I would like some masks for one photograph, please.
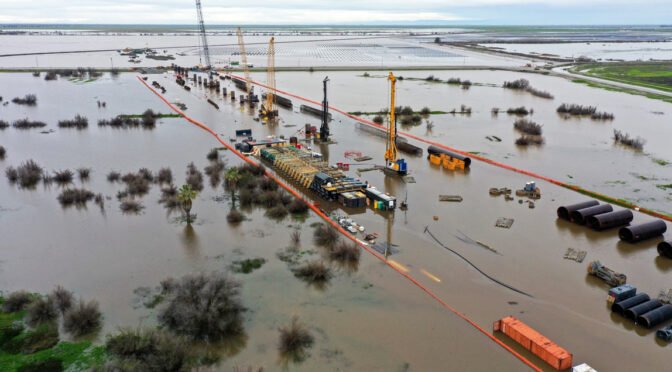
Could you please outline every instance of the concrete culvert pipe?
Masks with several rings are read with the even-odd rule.
[[[614,208],[608,204],[602,204],[604,205],[599,205],[581,209],[571,212],[571,220],[576,223],[580,225],[584,225],[586,223],[586,219],[591,216],[612,212]]]
[[[666,321],[672,319],[672,305],[667,304],[641,315],[637,317],[637,324],[649,329]]]
[[[657,220],[637,225],[624,227],[619,230],[619,236],[621,240],[631,243],[637,242],[662,235],[667,231],[667,224],[661,220]]]
[[[662,304],[659,300],[653,299],[655,300],[650,300],[625,310],[624,313],[625,317],[634,321],[641,315],[649,312],[662,306]]]
[[[602,230],[615,227],[618,227],[629,224],[634,218],[632,211],[626,209],[613,212],[607,213],[591,216],[586,219],[586,224],[590,227],[596,230]]]
[[[672,241],[664,241],[660,243],[659,243],[657,247],[658,252],[660,256],[663,256],[672,259]]]
[[[596,200],[589,200],[583,202],[565,206],[562,206],[557,209],[557,215],[558,217],[569,221],[571,217],[571,213],[577,210],[583,209],[599,205],[599,202]]]
[[[625,310],[643,303],[649,301],[650,299],[649,295],[644,293],[639,293],[634,296],[619,302],[613,303],[611,310],[616,313],[623,316]]]

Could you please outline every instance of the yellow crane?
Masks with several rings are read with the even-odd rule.
[[[237,29],[238,44],[240,49],[241,63],[243,67],[246,85],[246,92],[248,96],[248,100],[252,103],[252,99],[251,95],[252,91],[252,87],[250,81],[249,66],[247,60],[247,55],[244,43],[242,31],[239,26]]]
[[[273,36],[269,42],[267,57],[267,89],[265,101],[260,110],[260,116],[263,118],[270,119],[278,116],[278,111],[275,107],[275,90],[276,86],[275,73],[275,41]]]
[[[398,153],[396,143],[397,137],[397,133],[395,111],[396,87],[396,79],[392,72],[389,72],[388,80],[390,83],[390,104],[388,128],[388,140],[386,146],[385,158],[386,162],[386,169],[402,176],[407,174],[407,164],[405,159],[397,159]]]

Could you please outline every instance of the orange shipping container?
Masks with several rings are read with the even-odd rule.
[[[564,370],[572,367],[572,354],[567,351],[521,321],[511,316],[509,316],[497,321],[493,324],[493,331],[500,331],[510,337],[537,356],[545,361],[554,368],[558,370]]]

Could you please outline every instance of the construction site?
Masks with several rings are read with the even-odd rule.
[[[135,35],[140,41],[97,51],[37,54],[41,67],[22,65],[0,74],[0,170],[7,179],[0,182],[0,371],[119,369],[173,370],[508,371],[667,371],[667,348],[672,340],[672,202],[668,120],[672,112],[669,102],[573,82],[546,61],[450,44],[451,35],[418,29],[411,35],[358,36],[355,28],[342,37],[293,35],[284,29],[256,30],[242,26],[214,32],[207,26],[208,5],[196,0],[197,23],[188,48],[179,38],[175,47]],[[130,58],[128,67],[64,69],[77,55],[105,65]],[[77,309],[100,309],[88,328],[73,326]],[[181,361],[169,368],[158,354],[164,352]],[[64,288],[70,291],[72,308],[61,307]],[[321,63],[320,57],[344,51],[351,54]],[[19,61],[17,53],[7,53],[0,65]],[[317,51],[310,63],[298,47]],[[140,350],[140,339],[159,346]],[[30,339],[49,339],[36,347]]]

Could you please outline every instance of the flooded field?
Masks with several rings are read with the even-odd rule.
[[[501,44],[494,43],[481,45],[489,48],[502,49],[508,52],[522,53],[531,55],[540,54],[569,58],[587,57],[599,61],[611,61],[615,60],[632,61],[669,60],[672,55],[672,42],[619,42],[615,43],[603,42],[568,43],[520,44],[513,43]]]
[[[219,367],[252,366],[273,370],[282,368],[276,351],[277,329],[297,314],[317,338],[308,361],[290,368],[302,370],[523,370],[524,365],[418,289],[412,283],[364,251],[357,271],[339,270],[331,285],[320,291],[298,280],[276,254],[289,244],[291,230],[299,228],[306,257],[321,257],[320,248],[313,246],[311,226],[318,218],[271,220],[260,210],[243,210],[249,220],[234,228],[225,221],[231,203],[224,188],[206,186],[193,205],[198,218],[191,229],[160,206],[158,185],[142,201],[145,208],[140,215],[122,215],[115,194],[122,187],[105,181],[109,170],[132,171],[170,166],[180,185],[188,162],[202,168],[207,165],[206,152],[219,145],[209,134],[181,119],[164,118],[154,130],[99,128],[95,122],[121,114],[139,114],[148,108],[167,114],[170,109],[130,73],[82,84],[65,80],[50,82],[24,74],[1,74],[4,99],[37,93],[38,106],[0,105],[0,119],[10,121],[26,117],[47,122],[50,134],[8,128],[0,132],[0,144],[7,149],[7,158],[0,163],[0,232],[1,236],[0,289],[45,292],[60,284],[87,298],[99,300],[106,319],[100,337],[118,327],[156,323],[155,312],[138,303],[137,287],[156,287],[162,279],[194,272],[226,269],[236,260],[260,257],[268,262],[250,274],[232,274],[243,283],[242,301],[249,310],[245,315],[245,336],[221,351],[228,356]],[[469,172],[453,172],[435,168],[423,157],[406,156],[415,184],[375,172],[363,172],[360,177],[409,203],[408,211],[397,210],[392,217],[367,210],[344,211],[323,202],[323,208],[349,214],[369,231],[394,244],[393,263],[488,331],[494,320],[514,314],[574,354],[575,362],[587,362],[598,370],[665,370],[667,348],[655,341],[653,334],[613,316],[605,305],[607,285],[585,273],[587,261],[598,260],[629,277],[627,282],[652,295],[665,288],[672,265],[656,253],[655,240],[635,245],[620,243],[615,231],[596,232],[555,219],[556,207],[587,198],[541,181],[542,195],[535,208],[488,195],[489,187],[521,188],[529,178],[475,161]],[[672,113],[664,103],[585,87],[556,78],[500,72],[433,72],[439,78],[459,77],[477,83],[468,90],[443,84],[409,80],[412,76],[422,79],[432,72],[399,72],[407,79],[399,83],[398,104],[449,111],[463,104],[473,108],[471,115],[431,115],[431,132],[425,123],[403,130],[513,165],[669,212],[669,196],[654,185],[670,181],[672,168],[655,163],[652,159],[672,159],[664,141],[670,130],[665,119]],[[226,140],[238,129],[252,128],[254,138],[276,135],[294,136],[307,122],[318,126],[318,119],[299,113],[297,100],[293,111],[280,108],[280,123],[267,126],[253,120],[251,110],[195,86],[189,93],[175,84],[171,75],[149,75],[167,88],[166,99],[188,105],[187,114],[212,128]],[[23,191],[4,179],[5,169],[32,158],[48,170],[83,167],[94,169],[86,187],[107,196],[104,213],[91,202],[86,210],[62,209],[57,200],[58,186]],[[387,83],[381,76],[362,77],[356,72],[330,72],[330,103],[350,111],[377,111],[387,105]],[[345,151],[359,151],[374,158],[368,163],[383,163],[384,140],[358,128],[352,120],[336,115],[331,124],[335,145],[312,145],[333,163],[345,160]],[[545,146],[521,152],[514,144],[513,118],[502,113],[493,119],[491,107],[509,108],[523,105],[534,108],[532,119],[544,125]],[[277,73],[278,87],[320,101],[323,74]],[[560,118],[554,110],[562,102],[594,105],[617,116],[612,123]],[[611,138],[614,127],[647,138],[644,155],[613,146]],[[536,88],[551,91],[554,101],[489,85],[524,77]],[[73,118],[78,113],[90,118],[88,130],[57,129],[56,120]],[[526,296],[494,283],[436,242],[428,232],[444,245],[463,255],[483,272],[531,296]],[[561,258],[568,247],[587,251],[587,259],[581,264]],[[438,203],[438,194],[461,195],[462,203]],[[514,218],[510,230],[493,226],[498,217]],[[219,152],[231,166],[241,162],[225,151]],[[482,242],[498,253],[470,244],[468,240]],[[635,212],[635,223],[653,219]],[[219,102],[220,111],[207,104],[207,97]],[[503,140],[495,143],[484,138],[493,134]],[[98,99],[106,102],[106,108],[97,108]],[[544,363],[525,353],[537,366]]]

